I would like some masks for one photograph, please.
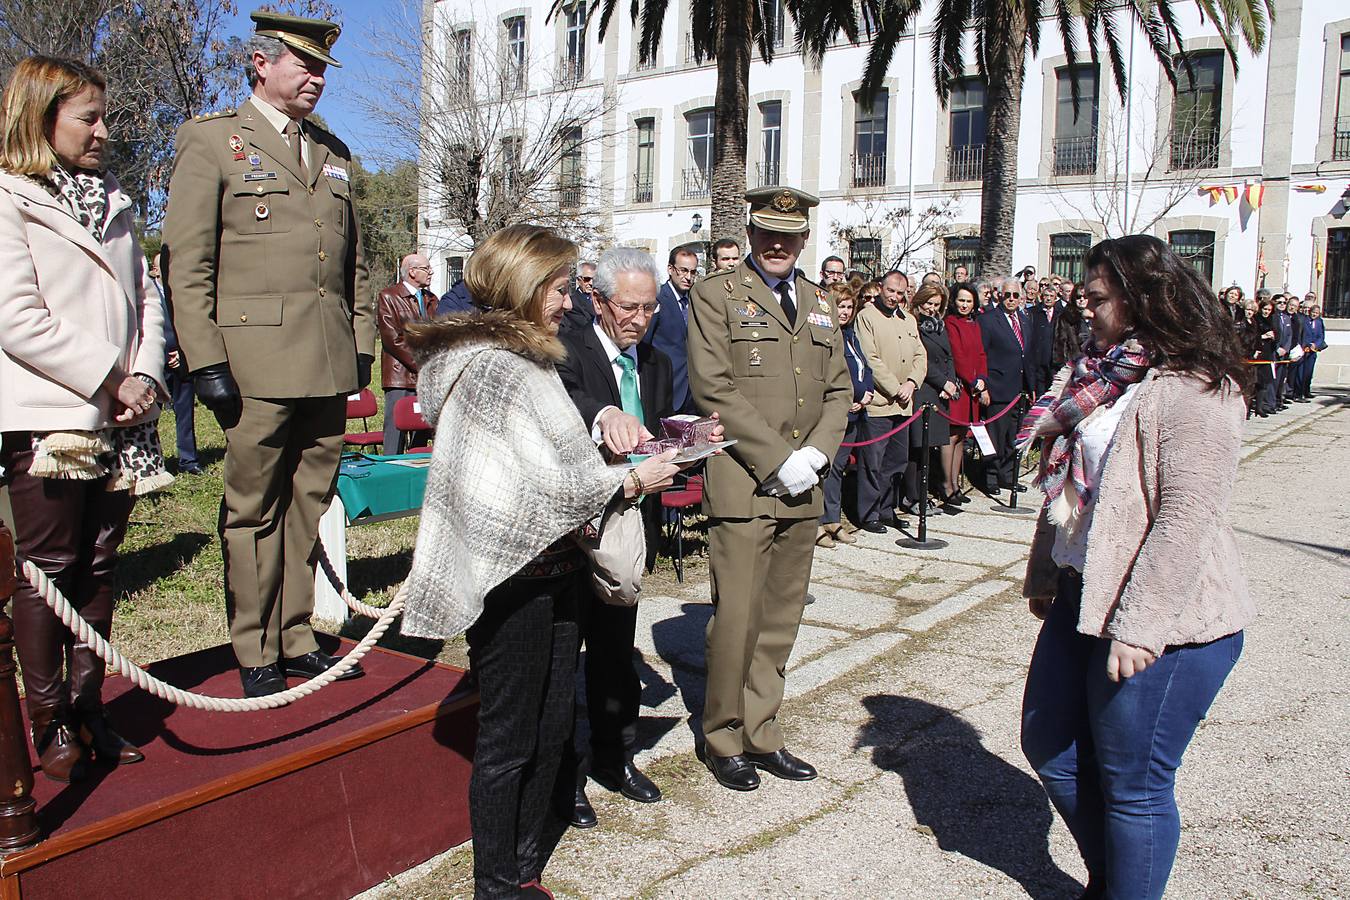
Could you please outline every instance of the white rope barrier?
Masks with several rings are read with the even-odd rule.
[[[28,560],[23,562],[23,571],[30,583],[53,611],[80,641],[88,645],[99,657],[140,688],[171,703],[210,712],[249,712],[278,708],[315,693],[351,670],[385,633],[404,608],[405,587],[401,585],[390,605],[382,609],[359,602],[339,580],[324,550],[320,545],[320,564],[348,606],[356,613],[377,620],[357,645],[331,668],[300,685],[275,694],[254,698],[222,698],[199,694],[178,688],[153,676],[125,657],[80,616],[60,590],[41,569]]]

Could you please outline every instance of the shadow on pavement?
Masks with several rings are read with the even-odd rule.
[[[686,721],[697,744],[702,742],[701,720],[706,684],[704,653],[706,630],[714,608],[707,603],[683,603],[679,613],[653,623],[652,631],[655,650],[662,660],[669,666],[674,685],[689,715]]]
[[[1030,896],[1040,898],[1077,897],[1083,889],[1077,881],[1057,867],[1047,849],[1052,812],[1039,781],[984,748],[978,731],[950,710],[915,698],[883,694],[867,696],[861,701],[872,717],[859,731],[854,749],[870,748],[875,766],[900,775],[919,827],[929,829],[942,851],[956,852],[1002,872],[1019,883]]]

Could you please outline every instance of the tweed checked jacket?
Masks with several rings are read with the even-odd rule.
[[[412,569],[408,579],[402,634],[445,639],[466,630],[483,612],[485,595],[565,534],[598,515],[620,487],[627,470],[606,466],[554,368],[565,352],[555,337],[505,311],[491,311],[480,314],[456,314],[433,322],[410,325],[406,337],[419,362],[418,393],[424,416],[435,428],[435,440]]]

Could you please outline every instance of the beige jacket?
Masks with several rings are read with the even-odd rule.
[[[102,245],[46,190],[29,180],[0,171],[0,339],[0,431],[86,430],[111,426],[114,398],[100,387],[116,363],[129,373],[144,372],[163,384],[164,347],[162,306],[153,284],[146,277],[145,259],[134,232],[132,203],[111,174],[105,176],[109,206],[107,227]],[[135,421],[157,417],[157,410]]]
[[[855,331],[874,377],[874,396],[866,411],[870,417],[909,415],[913,412],[913,394],[908,402],[900,403],[895,398],[903,383],[910,379],[916,387],[923,383],[927,370],[927,353],[920,339],[915,317],[902,308],[889,316],[872,304],[867,304],[857,316]]]
[[[1168,646],[1212,641],[1243,629],[1256,615],[1233,532],[1225,520],[1237,469],[1246,406],[1236,388],[1211,394],[1197,378],[1156,371],[1147,375],[1122,417],[1106,461],[1088,536],[1078,632],[1117,640],[1158,653]],[[1058,570],[1050,556],[1056,532],[1043,509],[1035,531],[1023,592],[1026,597],[1045,598],[1054,596]]]

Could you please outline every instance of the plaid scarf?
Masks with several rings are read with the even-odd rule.
[[[1131,386],[1144,378],[1150,367],[1149,353],[1133,337],[1100,352],[1089,339],[1084,348],[1084,355],[1074,362],[1062,391],[1057,388],[1064,377],[1056,379],[1056,385],[1039,398],[1025,417],[1016,439],[1017,447],[1024,449],[1041,439],[1042,451],[1040,468],[1036,483],[1045,493],[1051,521],[1058,525],[1070,525],[1091,498],[1095,485],[1089,484],[1076,428],[1097,409],[1110,407]]]

